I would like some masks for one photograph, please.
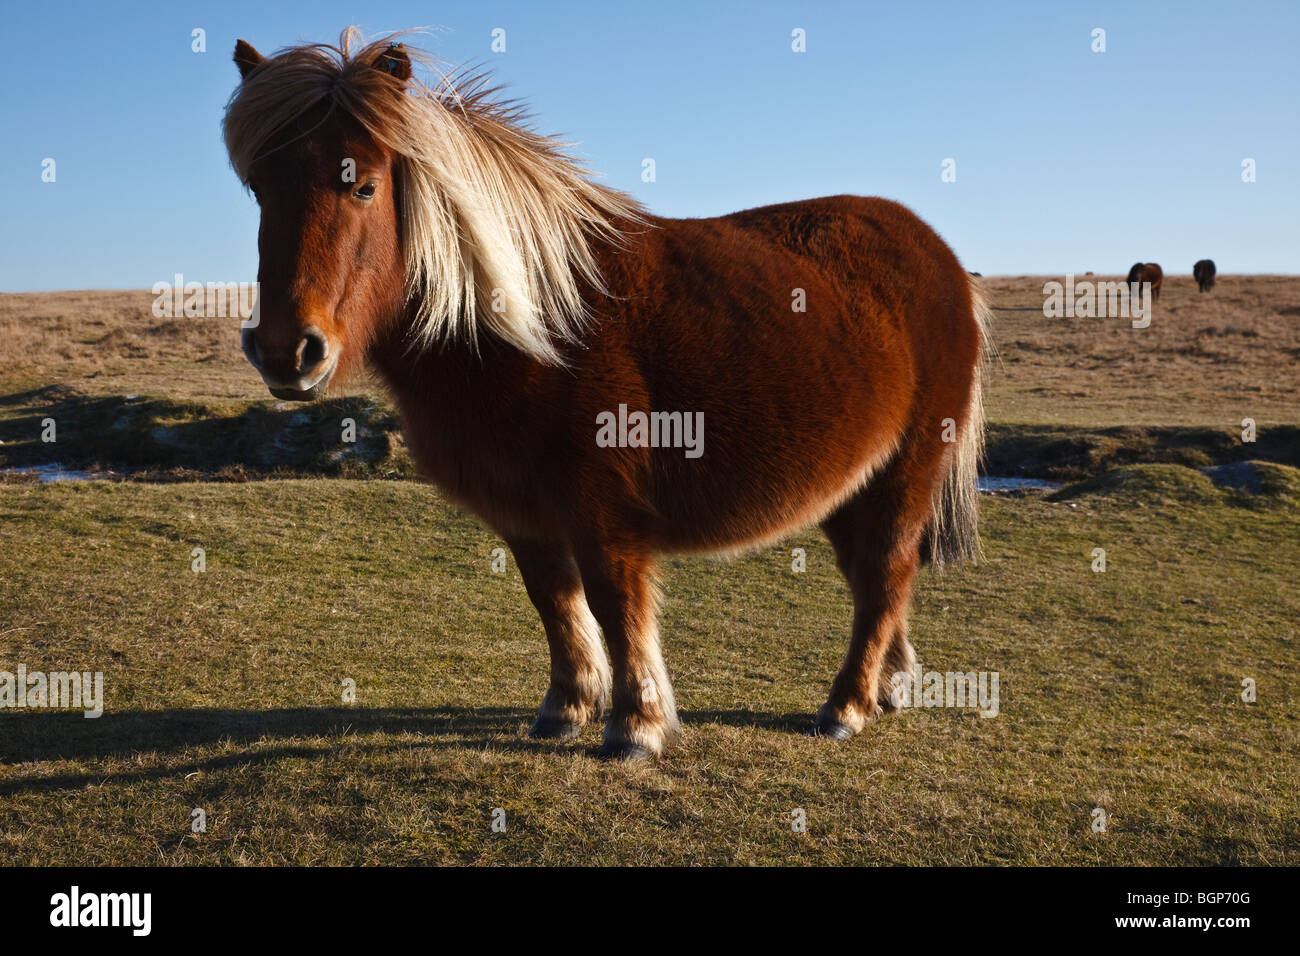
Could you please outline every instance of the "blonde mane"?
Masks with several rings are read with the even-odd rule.
[[[225,140],[234,170],[246,184],[252,166],[284,127],[322,101],[356,118],[378,142],[397,152],[402,201],[399,213],[406,266],[407,295],[416,307],[415,332],[420,345],[457,337],[476,346],[482,328],[544,362],[559,363],[558,342],[577,339],[588,317],[581,293],[582,282],[604,292],[592,240],[620,241],[627,226],[645,222],[643,209],[632,197],[595,183],[557,140],[526,129],[524,112],[511,103],[498,101],[483,75],[446,73],[421,52],[402,46],[412,60],[432,67],[442,80],[433,88],[412,76],[399,91],[398,79],[373,66],[400,33],[365,44],[355,26],[342,33],[338,46],[314,44],[286,48],[259,64],[230,98],[223,124]]]

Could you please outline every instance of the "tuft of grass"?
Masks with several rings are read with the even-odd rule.
[[[1258,475],[1261,483],[1261,495],[1292,506],[1300,506],[1300,469],[1292,468],[1265,461],[1251,461],[1250,464]]]
[[[1176,465],[1148,464],[1110,470],[1098,476],[1065,486],[1049,496],[1047,500],[1064,502],[1087,499],[1100,499],[1132,506],[1177,509],[1192,504],[1228,503],[1236,506],[1287,511],[1300,504],[1300,469],[1268,462],[1248,461],[1235,466],[1230,475],[1215,476],[1218,469],[1193,469]]]
[[[1162,426],[1079,426],[992,422],[988,425],[985,472],[997,475],[1015,475],[1061,481],[1075,481],[1122,466],[1146,463],[1173,464],[1196,468],[1256,460],[1266,460],[1300,467],[1300,426],[1272,423],[1261,429],[1253,443],[1242,442],[1240,427]]]
[[[1177,465],[1148,464],[1110,470],[1100,475],[1065,487],[1052,494],[1049,500],[1058,501],[1086,498],[1102,498],[1139,506],[1171,507],[1192,504],[1211,504],[1225,500],[1227,494],[1216,487],[1210,477],[1201,471]]]

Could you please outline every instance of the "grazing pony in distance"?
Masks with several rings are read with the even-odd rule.
[[[227,108],[223,131],[233,167],[260,203],[259,321],[243,333],[243,350],[275,397],[308,400],[368,365],[392,391],[415,463],[452,499],[477,514],[509,543],[550,645],[550,683],[530,734],[567,738],[609,710],[601,756],[624,759],[659,754],[678,726],[673,690],[661,656],[652,573],[657,554],[677,552],[734,553],[778,540],[814,522],[824,529],[855,600],[848,654],[813,725],[819,734],[846,739],[894,704],[890,678],[914,667],[906,620],[917,567],[972,557],[978,549],[976,471],[983,433],[980,375],[986,305],[951,250],[925,223],[896,202],[848,195],[794,202],[708,219],[660,219],[621,193],[592,182],[556,141],[533,132],[476,77],[452,76],[428,87],[412,75],[413,52],[390,37],[366,45],[349,29],[336,46],[302,45],[266,58],[241,39],[234,54],[242,79]]]
[[[1209,292],[1214,287],[1216,272],[1214,261],[1207,259],[1196,261],[1193,270],[1193,275],[1198,284],[1199,292],[1204,293]]]
[[[1128,274],[1127,282],[1130,287],[1135,283],[1150,283],[1152,300],[1158,302],[1163,276],[1162,268],[1157,263],[1144,263],[1138,262],[1133,265]]]

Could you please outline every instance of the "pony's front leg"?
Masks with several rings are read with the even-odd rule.
[[[587,599],[605,635],[614,667],[612,707],[599,756],[604,759],[637,759],[659,754],[679,729],[673,692],[660,652],[654,591],[650,580],[651,562],[647,555],[593,546],[578,549],[576,554]]]
[[[610,688],[610,667],[601,644],[597,623],[587,605],[577,565],[566,546],[544,541],[514,540],[508,542],[519,566],[527,591],[542,620],[550,651],[550,684],[529,734],[535,738],[569,738],[577,735],[584,724],[603,715]]]

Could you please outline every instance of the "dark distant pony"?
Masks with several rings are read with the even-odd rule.
[[[1131,288],[1134,283],[1150,283],[1152,300],[1158,302],[1163,278],[1162,268],[1157,263],[1138,263],[1134,264],[1128,275],[1127,282]]]
[[[949,247],[906,207],[881,199],[839,196],[764,207],[717,218],[674,220],[652,215],[627,196],[593,183],[555,141],[533,132],[477,78],[449,77],[430,89],[412,77],[412,52],[389,38],[362,47],[350,29],[338,46],[298,45],[267,59],[241,40],[234,54],[243,79],[227,108],[223,129],[232,165],[260,202],[259,324],[243,333],[244,352],[277,398],[307,400],[367,366],[376,370],[396,398],[413,458],[427,477],[498,532],[511,548],[550,645],[550,684],[531,732],[534,737],[570,737],[611,706],[600,755],[619,759],[659,753],[678,727],[673,691],[660,654],[653,567],[662,552],[739,553],[818,522],[828,537],[855,600],[849,653],[814,724],[815,732],[842,740],[897,703],[890,680],[915,664],[906,624],[913,582],[923,558],[946,563],[977,552],[976,470],[983,432],[980,375],[986,305]]]
[[[1196,262],[1193,269],[1193,275],[1198,284],[1199,292],[1204,293],[1209,292],[1215,285],[1216,268],[1214,262],[1208,259],[1204,259]]]

